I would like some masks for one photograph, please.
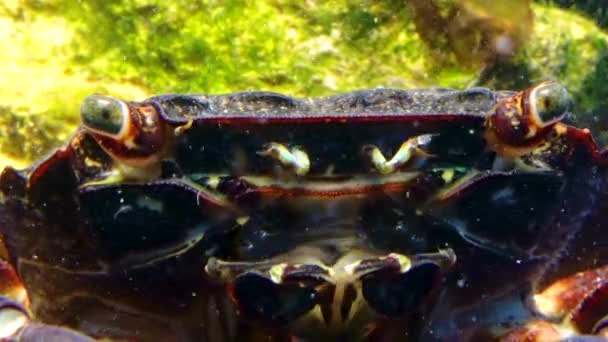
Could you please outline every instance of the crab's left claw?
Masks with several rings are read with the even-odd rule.
[[[24,307],[15,301],[3,296],[0,296],[0,340],[8,339],[14,336],[29,323],[29,314]]]
[[[608,266],[578,273],[555,282],[538,294],[532,296],[531,301],[534,311],[547,320],[540,320],[529,323],[510,332],[501,338],[501,341],[604,341],[608,338]]]
[[[95,339],[66,328],[41,324],[31,323],[29,314],[26,308],[19,303],[6,297],[0,296],[0,341],[52,341],[75,342],[93,342]]]
[[[59,327],[32,323],[30,314],[28,310],[29,302],[26,292],[12,267],[7,263],[0,259],[0,341],[55,341],[78,342],[91,342],[96,340],[68,329]]]

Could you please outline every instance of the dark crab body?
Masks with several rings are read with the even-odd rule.
[[[472,89],[465,91],[438,89],[405,91],[385,89],[360,91],[323,99],[297,99],[273,93],[253,92],[218,96],[196,95],[165,95],[133,103],[97,95],[85,99],[81,112],[83,124],[66,145],[25,171],[6,168],[0,176],[0,227],[10,260],[29,294],[33,321],[70,328],[95,337],[143,340],[207,340],[313,338],[379,339],[448,339],[456,336],[505,333],[494,329],[530,320],[523,303],[515,318],[496,317],[474,325],[465,320],[497,296],[516,306],[512,287],[553,281],[553,270],[575,236],[597,212],[604,185],[605,159],[587,132],[559,122],[568,111],[568,96],[562,86],[548,82],[520,93]],[[570,263],[559,270],[569,273],[592,264]]]

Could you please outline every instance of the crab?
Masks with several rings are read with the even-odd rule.
[[[606,294],[608,283],[608,266],[603,266],[598,268],[581,272],[559,280],[549,286],[541,292],[530,297],[530,306],[538,315],[538,320],[531,320],[525,325],[514,329],[503,336],[500,341],[546,341],[567,339],[576,336],[591,341],[600,341],[608,338],[607,323],[606,318],[608,303],[606,299]]]
[[[552,81],[518,92],[474,88],[462,91],[441,88],[414,90],[379,89],[358,91],[326,98],[300,99],[270,92],[250,92],[221,95],[162,95],[134,103],[103,95],[87,96],[81,107],[82,124],[66,144],[25,170],[6,167],[0,175],[0,230],[14,276],[7,277],[27,298],[6,295],[0,314],[16,327],[4,337],[16,336],[39,325],[47,328],[34,330],[43,337],[59,331],[67,337],[146,341],[335,339],[348,340],[422,340],[480,336],[505,337],[539,317],[528,298],[542,286],[605,261],[597,251],[590,257],[572,257],[573,246],[595,251],[590,233],[600,230],[606,158],[587,130],[566,124],[572,101],[564,86]],[[516,319],[498,314],[506,306],[519,308]],[[483,315],[482,323],[468,319]]]

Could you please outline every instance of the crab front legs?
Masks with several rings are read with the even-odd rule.
[[[28,309],[29,304],[29,300],[22,284],[12,267],[6,262],[0,259],[0,341],[44,341],[48,340],[74,342],[93,342],[94,339],[65,328],[41,324],[33,323],[32,318]]]
[[[5,297],[0,296],[0,340],[5,341],[55,341],[78,342],[92,342],[97,340],[69,329],[60,327],[43,324],[32,323],[31,318],[26,309],[19,304]]]

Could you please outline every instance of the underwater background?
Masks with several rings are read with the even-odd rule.
[[[84,97],[93,93],[109,94],[127,100],[142,100],[149,96],[164,93],[223,93],[248,90],[270,90],[303,97],[328,95],[361,88],[390,87],[400,88],[445,87],[462,89],[476,86],[517,90],[544,80],[556,80],[566,85],[575,99],[574,115],[568,119],[592,129],[601,142],[608,142],[608,1],[600,0],[520,0],[500,1],[478,0],[387,0],[380,1],[323,0],[226,0],[180,0],[169,2],[157,0],[5,0],[0,5],[0,169],[7,164],[23,166],[64,142],[78,125],[79,106]]]

